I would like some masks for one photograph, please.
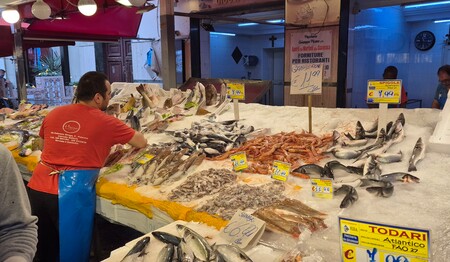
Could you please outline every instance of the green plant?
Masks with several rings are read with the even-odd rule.
[[[50,76],[61,75],[62,73],[61,58],[55,51],[51,50],[50,49],[50,54],[49,54],[45,56],[41,56],[39,60],[40,61],[39,66],[34,68],[33,71],[38,76]]]

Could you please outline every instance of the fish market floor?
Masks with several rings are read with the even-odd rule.
[[[95,262],[104,260],[110,256],[110,252],[125,245],[126,243],[143,235],[144,234],[129,227],[117,224],[112,223],[96,213],[95,218],[94,231],[93,242],[91,250],[90,262]]]

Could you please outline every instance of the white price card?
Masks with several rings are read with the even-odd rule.
[[[225,239],[241,248],[254,247],[259,241],[265,229],[265,222],[239,209],[233,216],[227,225],[221,230],[220,235]]]
[[[323,75],[322,70],[322,64],[291,64],[291,79],[290,94],[322,94],[322,79]]]

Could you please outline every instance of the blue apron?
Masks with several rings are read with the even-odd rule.
[[[80,262],[89,261],[91,241],[93,228],[93,222],[95,211],[96,201],[95,184],[98,176],[99,170],[71,170],[61,172],[59,179],[59,223],[60,261],[63,262],[75,261]]]

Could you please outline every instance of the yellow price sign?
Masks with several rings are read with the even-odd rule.
[[[230,156],[233,166],[233,170],[236,171],[240,171],[245,169],[249,167],[248,166],[246,155],[245,152],[239,152]]]
[[[228,96],[232,99],[245,100],[245,85],[242,83],[229,83],[227,84],[228,88]]]
[[[332,181],[329,179],[311,179],[312,189],[312,193],[313,197],[321,198],[326,199],[332,199],[333,197],[333,192]]]
[[[154,158],[154,155],[149,154],[145,154],[143,155],[136,160],[136,162],[142,165],[146,164],[149,161]]]
[[[282,181],[286,181],[290,172],[291,165],[288,163],[276,160],[273,162],[272,173],[271,177],[274,179]]]
[[[399,104],[401,100],[401,94],[402,80],[395,79],[397,80],[369,80],[367,87],[367,103],[371,104],[376,103],[380,103]]]

